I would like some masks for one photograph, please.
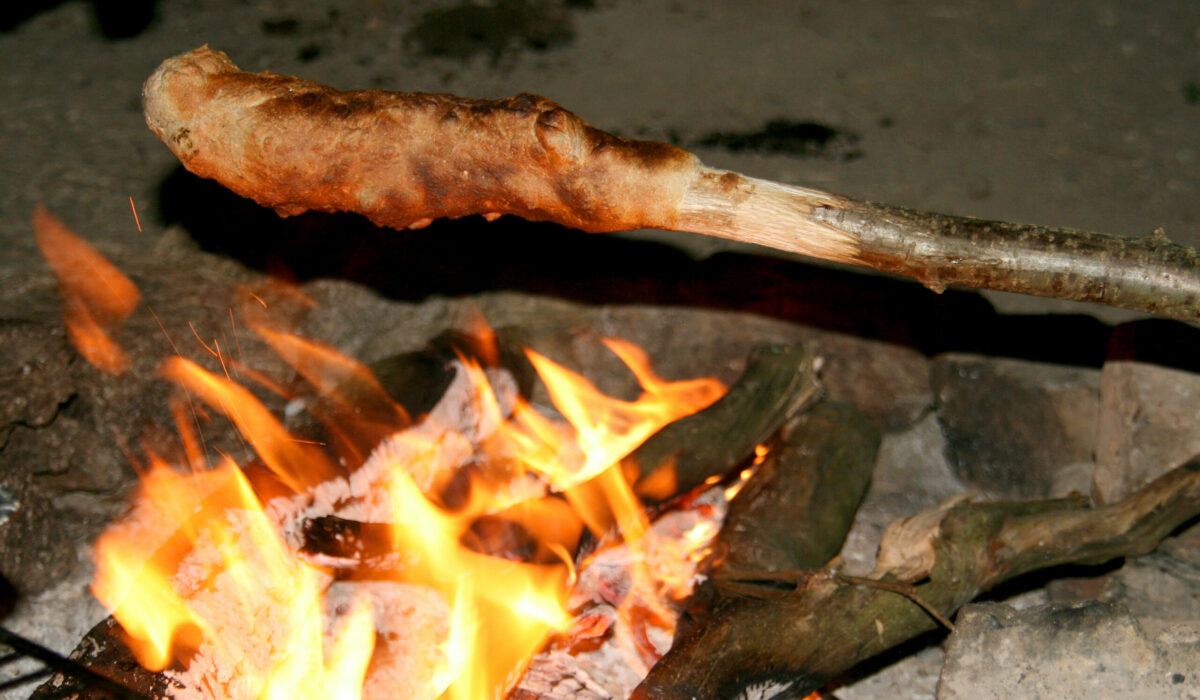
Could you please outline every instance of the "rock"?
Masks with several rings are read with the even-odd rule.
[[[105,517],[112,514],[92,494],[125,484],[119,453],[112,444],[102,444],[80,414],[85,402],[80,400],[75,370],[82,363],[68,344],[57,316],[48,318],[0,319],[0,346],[6,350],[0,357],[0,485],[13,497],[0,530],[0,574],[21,593],[42,592],[64,577],[80,563],[77,547],[97,535]]]
[[[119,376],[106,375],[85,362],[67,342],[61,319],[61,305],[50,279],[29,285],[20,301],[6,297],[0,305],[0,346],[6,351],[0,359],[0,485],[12,495],[16,505],[0,529],[0,574],[22,595],[37,594],[74,575],[84,564],[87,548],[111,518],[125,507],[124,494],[137,479],[129,458],[141,459],[141,446],[168,457],[180,449],[166,397],[171,391],[156,371],[163,357],[176,349],[219,373],[223,365],[196,340],[226,348],[226,354],[261,369],[265,353],[246,331],[230,324],[229,291],[236,279],[207,279],[200,264],[187,268],[136,266],[130,271],[151,301],[154,314],[141,307],[114,336],[133,360],[131,370]],[[196,423],[210,449],[240,456],[248,449],[226,421],[200,421]]]
[[[803,343],[824,361],[821,377],[829,399],[853,403],[884,431],[900,431],[919,421],[932,404],[927,359],[914,347],[803,326],[753,314],[705,309],[641,305],[584,306],[551,297],[509,292],[493,292],[462,300],[431,299],[417,305],[391,302],[357,285],[323,279],[306,285],[305,292],[318,303],[306,319],[304,331],[367,361],[423,346],[425,341],[449,328],[471,328],[483,319],[494,328],[513,326],[525,328],[541,350],[560,363],[599,378],[602,391],[622,395],[637,387],[612,354],[597,341],[604,336],[619,336],[635,343],[650,355],[655,371],[672,380],[711,374],[728,383],[740,377],[746,356],[754,346],[764,343]]]
[[[905,431],[884,434],[877,458],[872,482],[840,554],[848,573],[866,576],[874,567],[876,551],[884,529],[890,522],[936,506],[951,497],[967,490],[952,470],[946,459],[946,444],[935,415],[931,414]]]
[[[1101,378],[1101,401],[1093,492],[1099,502],[1111,502],[1122,498],[1145,483],[1200,453],[1200,365],[1190,352],[1200,341],[1200,330],[1182,324],[1158,321],[1131,323],[1116,328],[1110,343],[1110,360],[1105,363]]]
[[[0,355],[0,445],[4,442],[8,433],[16,425],[38,427],[48,424],[54,417],[60,406],[72,396],[74,389],[69,381],[68,368],[74,356],[66,340],[63,328],[34,323],[23,319],[0,318],[0,346],[5,349]]]
[[[930,383],[930,363],[922,353],[910,347],[837,333],[812,333],[811,346],[814,354],[826,360],[820,373],[830,399],[854,404],[880,428],[888,432],[906,429],[921,419],[934,403]]]
[[[1028,697],[1059,697],[1200,698],[1200,620],[1165,620],[1157,618],[1134,618],[1125,607],[1098,601],[1069,606],[1049,605],[1018,611],[1007,605],[986,603],[965,606],[957,616],[956,629],[947,642],[947,657],[938,686],[938,700]]]
[[[1167,539],[1151,554],[1127,560],[1120,568],[1113,569],[1111,565],[1100,567],[1100,572],[1090,576],[1059,579],[1050,582],[1046,590],[1051,602],[1068,603],[1088,599],[1095,599],[1124,605],[1134,616],[1200,620],[1200,525],[1193,525],[1190,529]]]
[[[961,354],[946,354],[933,359],[930,375],[937,405],[937,414],[947,441],[947,455],[956,473],[967,483],[1003,498],[1039,498],[1089,490],[1099,402],[1100,373],[1096,370]]]

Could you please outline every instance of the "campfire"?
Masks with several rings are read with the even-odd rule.
[[[665,425],[713,404],[725,390],[715,379],[664,381],[653,373],[645,353],[618,339],[605,342],[641,384],[641,396],[629,401],[604,396],[584,377],[531,350],[523,351],[559,417],[545,417],[521,395],[514,373],[500,365],[496,334],[485,328],[457,340],[443,370],[454,375],[443,396],[427,414],[411,417],[366,367],[328,347],[269,326],[271,309],[251,293],[244,321],[305,379],[306,388],[287,392],[291,408],[325,418],[321,442],[291,434],[234,376],[257,377],[235,357],[211,347],[227,372],[219,376],[180,356],[165,359],[161,372],[190,402],[176,423],[189,463],[180,465],[150,454],[131,513],[111,527],[96,545],[98,572],[92,589],[125,631],[141,666],[162,673],[169,695],[179,698],[338,697],[502,697],[517,683],[532,657],[556,634],[560,644],[612,645],[637,679],[668,649],[679,602],[691,593],[695,567],[714,536],[732,486],[703,490],[653,527],[628,475],[639,475],[639,465],[625,458]],[[106,282],[88,290],[63,276],[69,310],[107,308],[138,296],[130,283],[43,210],[37,223],[47,250],[69,251],[73,269],[106,269]],[[206,462],[195,425],[207,411],[225,415],[259,456],[256,465]],[[97,321],[72,332],[77,346],[103,371],[123,372],[122,353]],[[674,495],[677,476],[666,462],[646,482],[661,497]],[[590,543],[588,555],[579,547],[585,529]],[[372,445],[357,438],[385,435]]]
[[[762,343],[739,361],[729,387],[713,378],[662,379],[645,351],[617,337],[602,341],[638,388],[613,396],[542,348],[537,328],[453,326],[420,351],[367,364],[291,327],[291,309],[315,305],[302,290],[272,282],[242,288],[228,316],[290,369],[255,367],[237,345],[203,338],[162,361],[159,371],[171,387],[177,449],[168,454],[149,446],[138,459],[142,480],[130,508],[97,542],[94,593],[113,616],[91,631],[76,660],[145,697],[203,698],[806,697],[855,665],[933,629],[953,629],[955,612],[982,592],[1029,571],[1069,563],[1095,564],[1147,551],[1200,510],[1200,473],[1190,461],[1136,490],[1099,504],[1077,494],[1052,500],[1004,501],[961,495],[888,526],[869,569],[857,571],[838,558],[872,478],[882,434],[862,409],[827,397],[818,378],[826,358],[800,343]],[[893,232],[927,224],[955,258],[959,222],[714,171],[679,149],[618,139],[592,128],[544,98],[522,96],[498,103],[434,96],[342,93],[291,78],[241,73],[224,55],[204,49],[166,63],[146,86],[150,124],[187,166],[287,215],[310,209],[361,211],[382,225],[422,228],[434,217],[515,214],[601,232],[639,226],[680,227],[912,275],[933,287],[966,282],[1048,294],[1079,274],[1057,269],[971,270],[971,261],[917,262],[891,249]],[[302,132],[335,133],[332,123],[406,111],[424,131],[456,130],[464,151],[480,151],[482,137],[517,140],[532,114],[539,150],[518,150],[525,169],[495,181],[496,165],[447,162],[411,172],[406,195],[373,169],[333,168],[341,183],[297,167],[315,159],[277,146]],[[34,213],[39,243],[59,280],[71,344],[98,371],[120,377],[132,363],[116,336],[144,299],[137,287],[49,212]],[[1129,254],[1130,266],[1108,289],[1082,283],[1074,297],[1193,315],[1190,254],[1155,238]],[[966,236],[1003,249],[1009,235],[1033,246],[1012,255],[1061,257],[1063,248],[1107,251],[1100,235],[984,224]],[[248,459],[210,450],[205,432],[220,420],[236,428]],[[265,119],[261,142],[232,145],[218,133],[240,119]],[[34,696],[79,692],[91,681],[67,668]],[[351,128],[313,146],[363,151],[372,137]],[[447,183],[475,168],[488,177],[456,190]],[[1121,286],[1150,267],[1150,291]],[[808,238],[781,243],[793,226]]]

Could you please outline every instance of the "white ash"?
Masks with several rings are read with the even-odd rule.
[[[624,543],[600,549],[583,563],[567,604],[576,614],[577,628],[535,656],[513,694],[537,697],[627,698],[647,674],[652,663],[669,651],[681,604],[704,577],[695,570],[722,525],[729,506],[723,487],[709,488],[686,507],[670,511],[655,521],[636,551]],[[644,631],[656,657],[647,663],[642,654],[630,647],[629,630],[617,625],[617,607],[626,602],[632,590],[631,564],[643,562],[654,581],[681,581],[670,593],[659,591],[666,603],[659,612],[667,614],[660,624],[647,623]],[[598,645],[578,644],[582,650],[569,648],[598,635],[604,638]]]
[[[421,491],[426,493],[442,477],[467,463],[481,443],[494,434],[513,409],[518,393],[516,379],[505,369],[489,369],[484,372],[490,389],[476,385],[462,361],[454,360],[455,377],[437,405],[414,425],[383,440],[362,465],[346,478],[332,479],[317,486],[308,493],[271,501],[268,507],[279,522],[285,537],[298,550],[304,538],[300,529],[306,519],[332,515],[361,522],[388,523],[395,518],[385,487],[389,473],[398,465],[403,466]]]
[[[247,511],[228,509],[223,514],[235,539],[237,552],[249,560],[236,573],[228,568],[222,550],[222,543],[207,530],[201,532],[173,578],[174,589],[187,599],[189,607],[209,625],[218,630],[219,641],[206,636],[184,670],[165,674],[176,686],[171,695],[179,700],[188,700],[217,697],[251,698],[260,696],[265,671],[288,653],[305,653],[309,650],[293,650],[299,632],[293,603],[304,604],[306,598],[313,598],[329,581],[317,581],[315,571],[288,559],[290,552],[259,547],[252,533],[256,517],[261,526],[261,517]],[[244,577],[251,577],[248,593]],[[286,576],[275,576],[282,569]]]
[[[334,631],[361,595],[371,606],[376,629],[376,643],[363,688],[362,700],[396,700],[402,698],[435,698],[440,689],[434,687],[433,670],[439,668],[444,659],[440,649],[428,641],[446,639],[451,612],[444,597],[434,589],[405,583],[384,581],[342,581],[331,585],[325,595],[326,632],[325,643],[332,644]]]
[[[403,465],[420,490],[428,490],[441,475],[464,464],[512,411],[518,388],[510,372],[500,370],[485,372],[491,390],[474,383],[463,363],[455,361],[456,377],[434,409],[414,425],[384,440],[354,474],[317,485],[310,493],[274,499],[266,505],[266,511],[286,540],[286,553],[302,580],[316,570],[295,565],[303,539],[301,529],[305,519],[331,515],[363,522],[386,523],[395,519],[384,487],[390,470]],[[174,581],[196,611],[235,638],[254,639],[232,657],[217,644],[205,641],[183,671],[169,674],[182,688],[172,693],[177,700],[257,697],[254,669],[269,668],[274,658],[288,652],[291,616],[289,600],[295,591],[263,576],[260,582],[264,596],[253,609],[237,605],[236,577],[223,569],[215,544],[202,536],[179,567]],[[428,642],[446,638],[450,610],[441,593],[431,588],[391,582],[333,582],[326,578],[303,582],[325,592],[325,641],[328,646],[356,595],[364,595],[371,605],[376,625],[376,645],[364,687],[364,700],[432,697],[433,672],[438,668],[438,646]],[[248,515],[232,509],[224,513],[244,544],[250,542]],[[280,562],[256,562],[248,571],[260,574]]]
[[[387,581],[329,582],[328,578],[296,562],[292,551],[269,552],[250,544],[254,514],[230,509],[224,514],[249,556],[262,555],[238,574],[227,570],[215,539],[201,534],[176,575],[177,589],[185,594],[192,609],[220,631],[223,642],[205,638],[184,670],[165,673],[174,685],[170,695],[177,700],[208,700],[214,698],[259,698],[265,671],[285,658],[308,654],[302,665],[322,664],[324,651],[334,649],[334,640],[357,599],[369,605],[374,623],[376,644],[364,684],[364,700],[423,700],[438,695],[432,687],[441,656],[437,642],[446,638],[450,613],[444,597],[436,590],[423,586]],[[305,605],[318,601],[323,612],[321,638],[314,638],[297,618],[296,597]],[[246,602],[241,578],[258,575],[251,586],[258,594]],[[287,566],[290,578],[270,579],[264,571]]]

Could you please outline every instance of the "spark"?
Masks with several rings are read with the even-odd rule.
[[[143,230],[137,210],[132,196],[129,196],[129,201],[138,231],[142,232]]]
[[[206,351],[214,357],[220,360],[221,358],[219,351],[209,345],[202,339],[194,325],[190,320],[187,325],[192,331],[197,340]]]
[[[240,344],[240,339],[238,335],[233,308],[229,308],[229,314],[232,334],[234,339],[237,357],[232,359],[236,362],[240,362],[237,358],[239,358],[244,357],[244,353]]]
[[[147,305],[147,309],[156,322],[165,337],[177,356],[182,357],[182,354],[164,325],[151,306]]]
[[[219,340],[214,338],[213,343],[216,350],[216,355],[228,380],[233,381],[225,358],[221,351]]]

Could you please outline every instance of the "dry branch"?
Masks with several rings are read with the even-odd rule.
[[[679,639],[636,691],[634,698],[729,698],[752,686],[774,688],[773,697],[802,697],[858,663],[937,626],[935,619],[906,595],[842,580],[833,570],[794,572],[799,585],[791,595],[769,599],[738,598],[719,608],[686,639]],[[959,503],[909,519],[926,525],[898,529],[905,534],[881,545],[880,560],[929,562],[927,566],[909,569],[901,583],[914,584],[913,593],[946,618],[980,593],[1022,573],[1068,563],[1099,564],[1114,558],[1149,553],[1174,529],[1200,514],[1200,460],[1194,460],[1170,472],[1120,502],[1092,508],[1084,497],[1032,502]],[[882,581],[898,582],[893,570],[883,569],[872,576]]]
[[[511,214],[597,232],[647,228],[673,229],[743,241],[819,258],[910,276],[938,291],[949,285],[965,285],[1107,304],[1189,319],[1200,319],[1200,257],[1195,250],[1174,244],[1160,233],[1137,239],[920,212],[757,179],[704,166],[695,155],[669,144],[620,138],[594,128],[547,98],[526,94],[499,100],[466,99],[448,95],[375,91],[341,91],[293,77],[242,71],[223,53],[204,47],[165,61],[144,86],[147,123],[189,170],[288,216],[310,210],[356,212],[383,226],[419,228],[440,217]]]

